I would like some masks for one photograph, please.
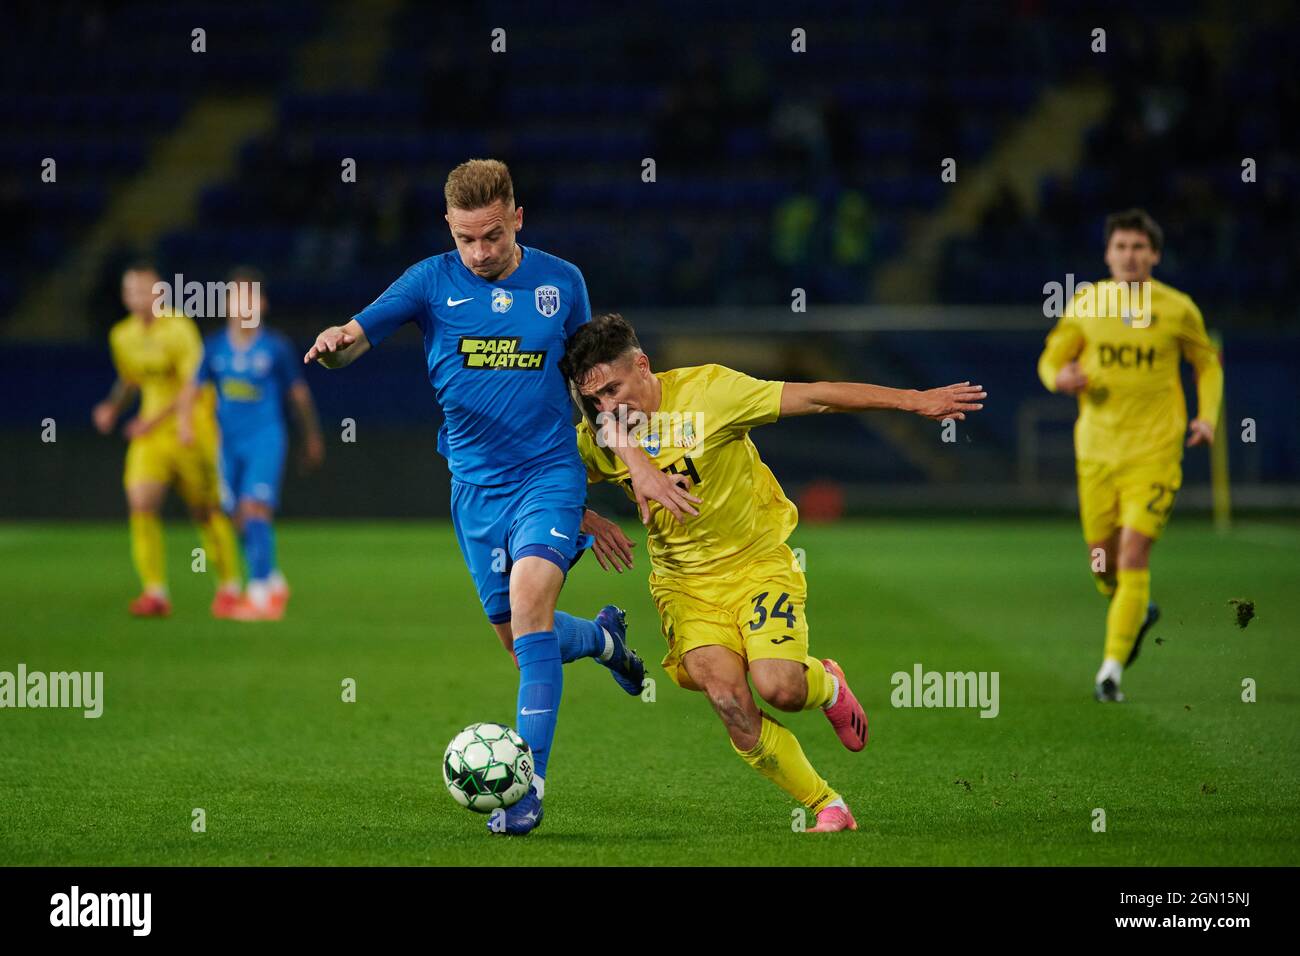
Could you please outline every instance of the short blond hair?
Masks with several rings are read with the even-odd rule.
[[[465,210],[474,210],[489,206],[500,199],[508,209],[514,206],[513,180],[505,163],[492,159],[471,159],[454,168],[447,178],[444,189],[447,207]]]

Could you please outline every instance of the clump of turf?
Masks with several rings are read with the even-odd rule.
[[[1244,630],[1256,615],[1254,602],[1249,600],[1241,599],[1232,599],[1227,603],[1234,608],[1236,626],[1240,629]]]

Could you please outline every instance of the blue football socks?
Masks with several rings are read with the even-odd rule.
[[[563,681],[562,661],[556,631],[545,631],[514,637],[514,652],[520,669],[520,682],[518,696],[518,731],[528,743],[533,753],[535,776],[544,778],[557,720]]]
[[[554,615],[554,630],[559,642],[559,649],[562,662],[567,663],[585,657],[597,657],[605,651],[605,638],[599,626],[594,620],[577,618],[564,612],[556,611]]]
[[[274,551],[274,538],[270,523],[260,518],[253,518],[244,522],[242,538],[248,569],[249,579],[256,581],[265,580],[275,568]]]

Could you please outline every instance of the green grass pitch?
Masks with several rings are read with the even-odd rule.
[[[589,615],[609,600],[629,608],[632,638],[658,680],[653,704],[623,695],[605,670],[589,660],[568,665],[543,827],[527,838],[488,837],[483,818],[456,807],[442,788],[441,751],[457,730],[477,720],[511,721],[517,674],[482,617],[447,524],[286,523],[280,530],[281,559],[295,593],[285,622],[259,625],[215,622],[207,614],[211,579],[188,571],[193,534],[183,523],[167,527],[175,615],[168,621],[133,621],[125,610],[136,589],[122,525],[11,525],[0,527],[0,576],[7,590],[0,634],[0,670],[103,670],[105,705],[98,721],[69,710],[0,710],[0,864],[108,865],[473,864],[1068,864],[1297,864],[1300,856],[1300,657],[1298,653],[1300,524],[1255,522],[1219,538],[1197,517],[1176,520],[1154,553],[1154,594],[1166,614],[1124,682],[1129,702],[1105,707],[1090,699],[1103,636],[1105,605],[1090,583],[1076,525],[1066,521],[867,521],[798,529],[790,543],[807,551],[812,651],[841,661],[870,715],[871,743],[863,754],[848,754],[816,711],[784,717],[821,773],[845,794],[862,828],[854,834],[812,836],[791,831],[793,802],[738,760],[704,698],[673,687],[657,664],[664,647],[646,588],[643,542],[633,574],[604,574],[588,556],[570,576],[560,607]],[[1000,715],[982,720],[975,710],[892,708],[890,676],[919,662],[928,670],[999,671]],[[1234,597],[1254,600],[1259,616],[1242,631],[1227,604]],[[1242,680],[1257,680],[1258,702],[1242,702]],[[341,701],[341,681],[356,679],[356,703]],[[206,812],[206,833],[191,832],[192,809]],[[1106,810],[1106,832],[1093,832],[1093,808]]]

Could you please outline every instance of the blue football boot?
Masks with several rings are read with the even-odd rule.
[[[606,605],[594,619],[605,635],[609,659],[597,655],[596,660],[609,669],[619,686],[629,695],[636,696],[642,692],[645,675],[644,661],[626,643],[627,628],[625,611],[613,605]]]
[[[490,833],[509,835],[526,835],[541,824],[543,816],[542,800],[535,787],[530,787],[529,792],[515,804],[505,809],[493,811],[488,817],[487,826]]]

